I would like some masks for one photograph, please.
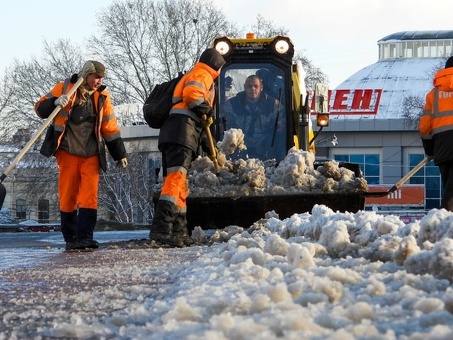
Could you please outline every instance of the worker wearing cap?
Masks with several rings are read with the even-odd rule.
[[[105,144],[114,160],[122,167],[127,167],[126,150],[122,139],[109,94],[102,83],[105,73],[105,68],[103,64],[97,61],[89,60],[84,65],[81,71],[57,85],[35,103],[35,112],[43,119],[48,118],[57,106],[61,108],[47,131],[45,139],[41,148],[41,154],[47,157],[55,155],[59,170],[59,198],[61,217],[61,228],[67,250],[74,250],[92,248],[98,248],[98,244],[93,238],[93,232],[97,221],[98,191],[100,169],[107,170],[106,161]],[[80,77],[84,79],[77,91],[69,98],[67,94]]]
[[[439,168],[444,191],[441,203],[441,207],[453,212],[453,149],[452,145],[453,135],[453,57],[450,57],[447,61],[444,69],[437,71],[434,77],[433,83],[434,87],[426,96],[426,102],[419,123],[419,129],[425,153]]]

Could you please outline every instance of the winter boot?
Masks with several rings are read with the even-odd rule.
[[[184,247],[184,243],[182,240],[172,233],[173,226],[173,222],[176,217],[176,206],[172,202],[164,200],[159,200],[156,206],[153,219],[149,236],[151,240],[152,240],[159,244],[167,245],[173,247]]]
[[[66,249],[69,250],[73,248],[76,240],[76,232],[77,214],[77,210],[72,211],[74,212],[66,212],[60,211],[61,221],[61,229],[63,236],[64,239],[66,243]]]
[[[96,225],[97,219],[97,209],[83,208],[79,208],[77,219],[77,232],[76,249],[88,249],[86,248],[96,249],[99,247],[99,243],[93,239],[93,233]]]
[[[186,214],[184,213],[179,213],[174,221],[172,229],[173,235],[177,235],[178,238],[182,240],[185,246],[190,246],[194,244],[195,242],[189,235],[187,227],[187,221]]]

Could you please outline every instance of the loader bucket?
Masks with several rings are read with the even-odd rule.
[[[365,199],[363,191],[355,193],[294,194],[288,195],[251,196],[243,197],[188,197],[187,202],[187,213],[188,227],[191,231],[194,227],[199,226],[203,229],[214,229],[223,228],[230,225],[237,225],[246,228],[250,227],[253,223],[265,217],[265,213],[273,210],[278,214],[280,219],[288,218],[294,214],[299,213],[310,212],[315,204],[324,205],[335,211],[354,213],[364,209]]]

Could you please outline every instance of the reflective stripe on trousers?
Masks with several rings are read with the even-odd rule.
[[[189,192],[186,171],[184,168],[177,168],[173,170],[168,172],[166,177],[165,177],[160,197],[159,200],[166,200],[171,202],[177,207],[177,212],[181,213],[185,213],[187,208],[186,205],[186,200]]]

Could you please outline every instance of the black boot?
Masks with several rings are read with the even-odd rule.
[[[172,233],[173,223],[176,217],[176,206],[172,202],[164,200],[159,200],[156,206],[149,236],[151,240],[153,240],[157,243],[167,245],[173,247],[183,247],[184,245],[183,241],[178,237]]]
[[[77,219],[77,232],[76,249],[85,249],[87,248],[96,249],[99,247],[99,243],[93,239],[93,233],[96,225],[97,219],[97,209],[83,208],[79,208]]]
[[[77,210],[72,211],[74,212],[66,212],[60,211],[61,219],[61,229],[63,236],[64,239],[66,243],[66,250],[70,250],[74,247],[76,240],[76,232],[77,214]]]
[[[184,213],[179,213],[176,218],[173,224],[173,228],[172,229],[173,235],[177,235],[178,238],[182,240],[185,246],[190,246],[194,244],[196,242],[189,235],[187,227],[187,221],[186,214]]]

